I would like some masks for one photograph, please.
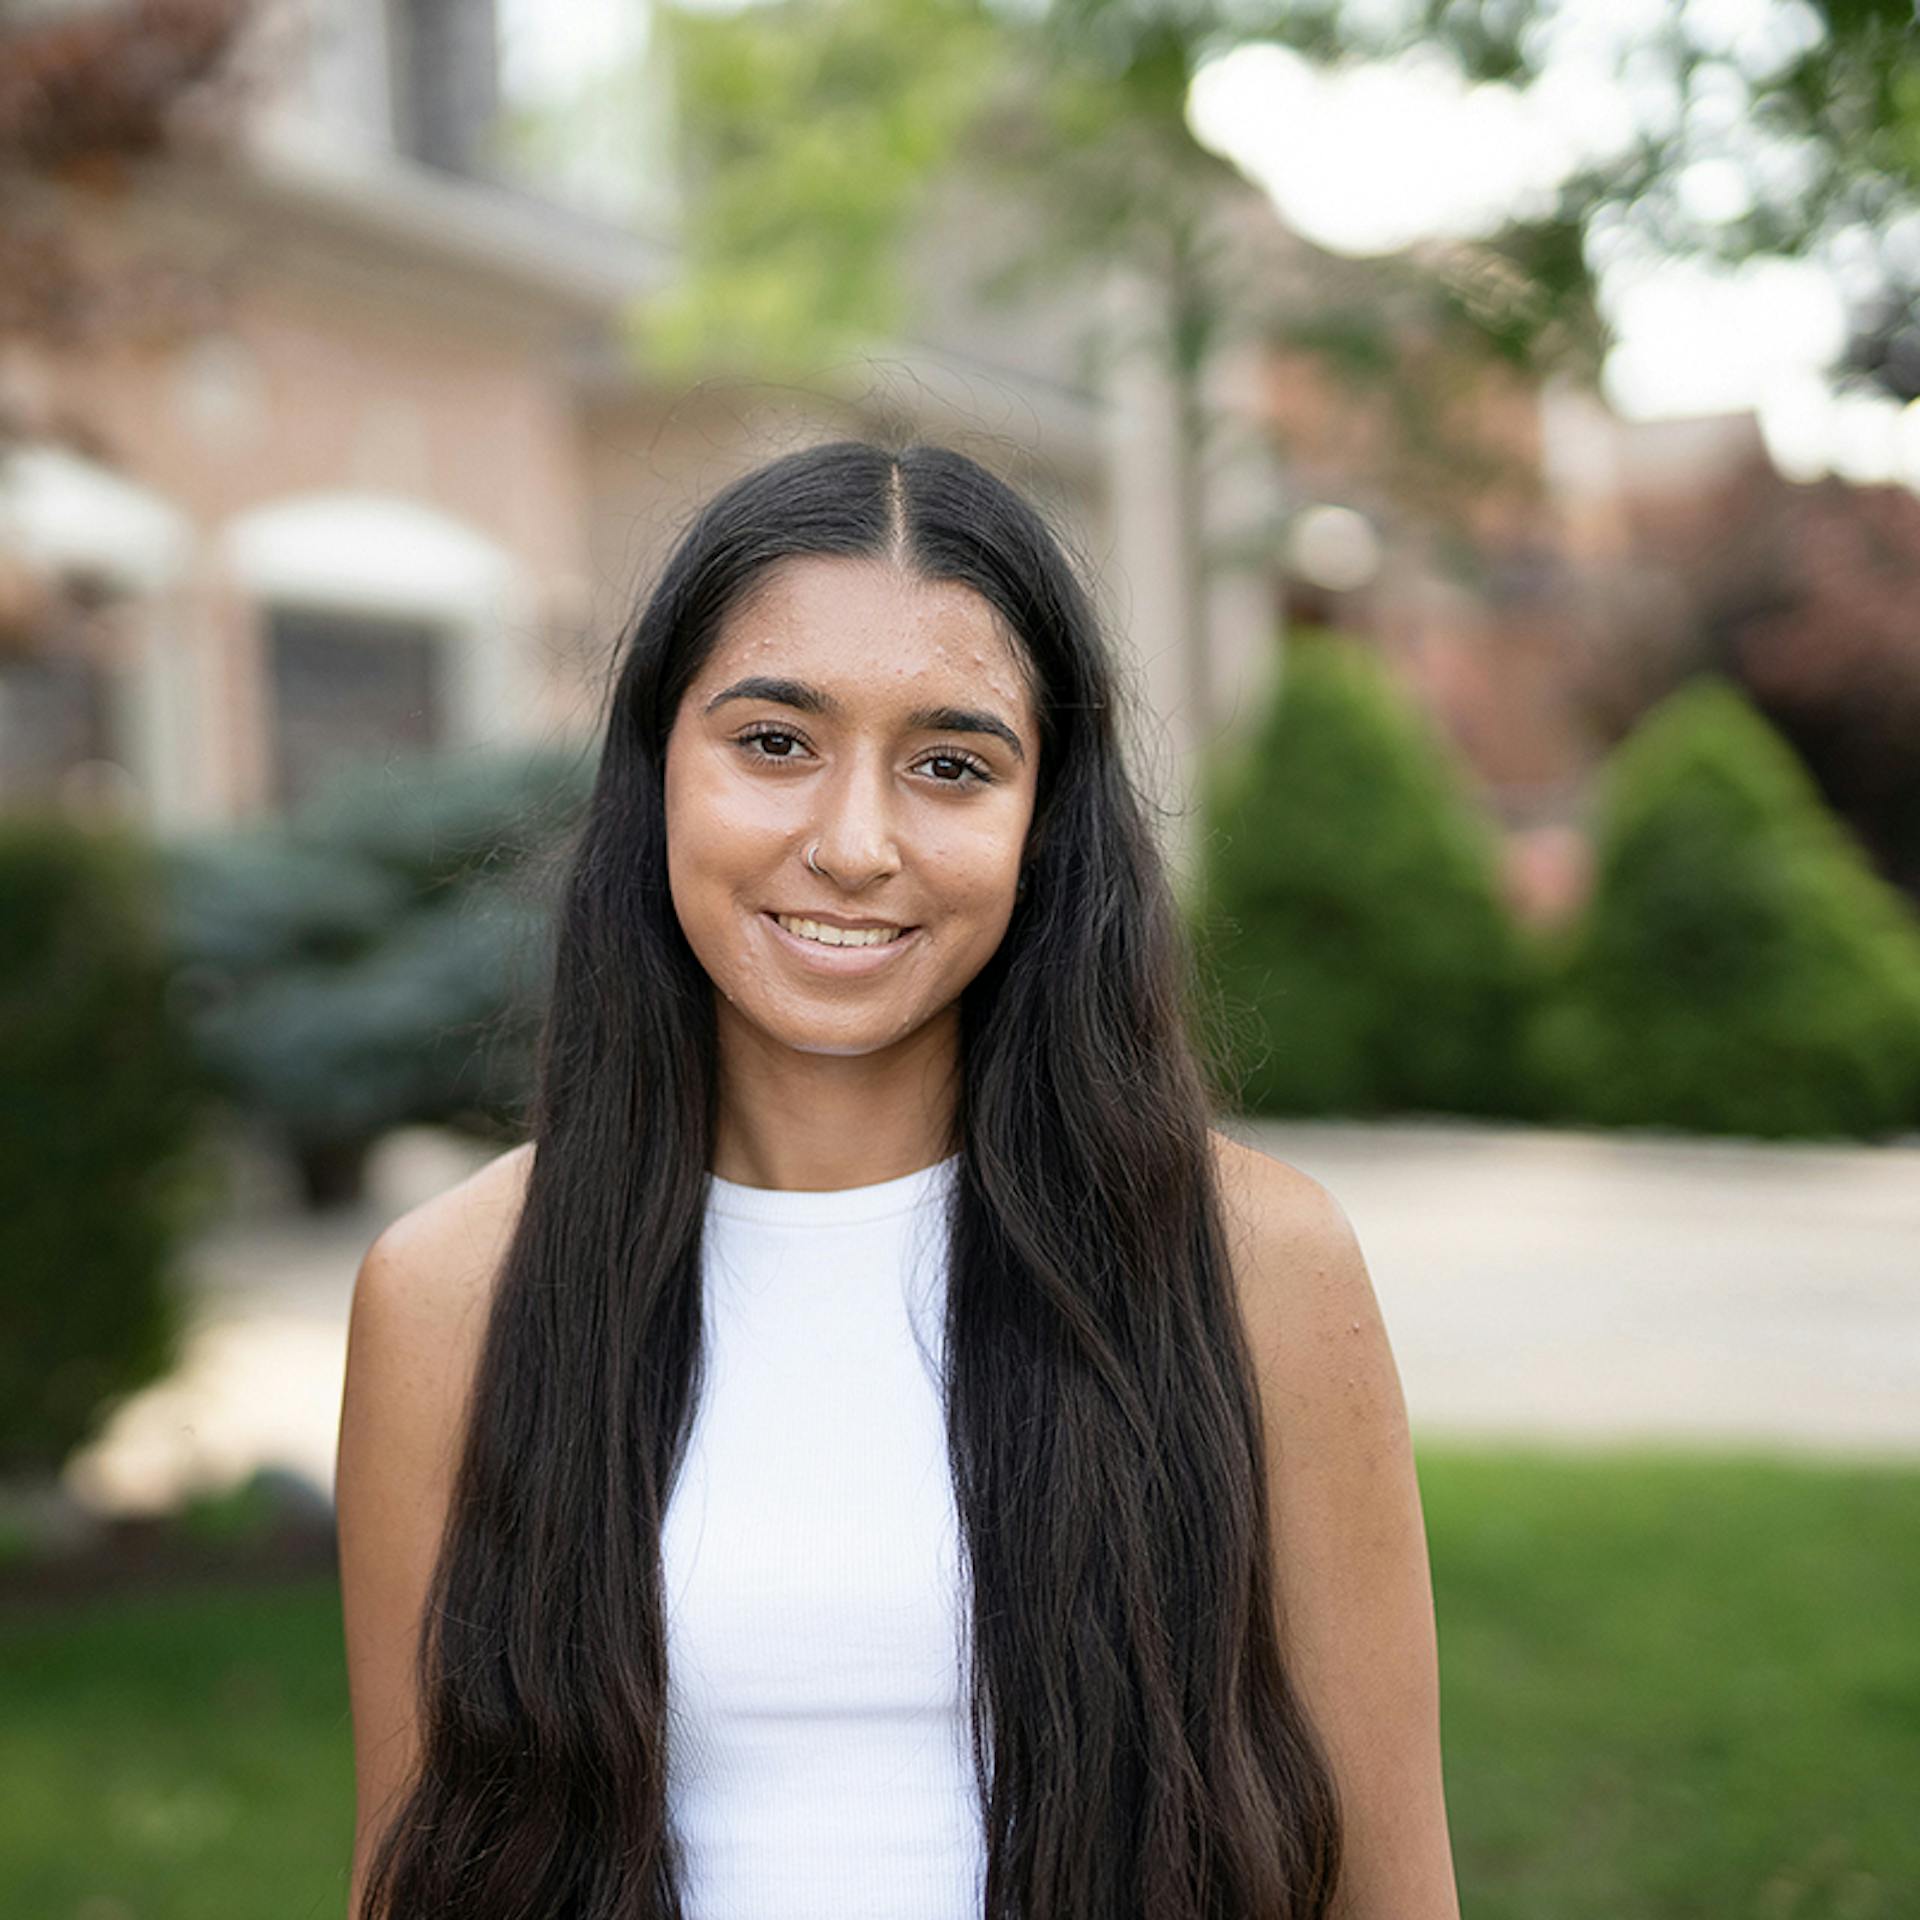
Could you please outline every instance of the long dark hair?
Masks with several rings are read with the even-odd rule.
[[[970,1737],[988,1860],[987,1920],[1305,1920],[1327,1912],[1339,1868],[1341,1823],[1328,1761],[1285,1668],[1269,1545],[1259,1397],[1235,1302],[1209,1129],[1210,1093],[1190,1032],[1192,955],[1149,821],[1121,762],[1114,666],[1092,602],[1040,511],[982,465],[948,447],[841,441],[785,454],[705,503],[672,552],[618,662],[595,785],[565,867],[531,1123],[535,1149],[521,1213],[499,1275],[419,1651],[421,1767],[370,1862],[365,1920],[680,1920],[679,1852],[666,1801],[668,1706],[659,1527],[699,1400],[702,1227],[718,1082],[712,984],[683,935],[666,886],[663,751],[680,700],[736,600],[771,562],[796,554],[881,556],[984,595],[1028,654],[1042,731],[1026,890],[998,950],[962,995],[944,1384],[948,1443],[971,1596]]]

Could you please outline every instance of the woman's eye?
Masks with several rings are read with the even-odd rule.
[[[793,754],[787,752],[771,753],[757,753],[753,751],[762,741],[776,740],[791,743],[797,742],[797,735],[777,729],[765,729],[740,736],[736,743],[752,757],[783,760],[794,758]]]
[[[789,749],[806,745],[798,735],[786,730],[768,727],[752,731],[736,737],[735,744],[750,757],[782,762],[795,760],[800,756]],[[936,784],[958,786],[970,784],[989,784],[994,777],[986,764],[967,754],[944,750],[924,757],[919,764],[926,766],[942,764],[960,768],[958,775],[934,775]],[[762,749],[762,742],[783,742],[782,750]]]
[[[943,752],[932,756],[924,764],[946,763],[960,767],[965,777],[940,777],[940,784],[967,785],[971,780],[985,785],[992,777],[983,764],[968,756],[947,752]]]

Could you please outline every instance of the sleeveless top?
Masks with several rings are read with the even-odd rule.
[[[969,1628],[944,1426],[945,1207],[959,1156],[903,1176],[849,1190],[758,1189],[710,1174],[702,1257],[705,1373],[688,1449],[670,1492],[661,1532],[669,1675],[668,1814],[680,1845],[687,1920],[963,1920],[983,1904],[985,1849],[968,1745],[965,1686]]]

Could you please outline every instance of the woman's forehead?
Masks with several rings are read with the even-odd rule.
[[[748,674],[806,680],[829,694],[843,711],[993,695],[1030,721],[1029,663],[994,606],[964,582],[922,580],[881,562],[808,556],[779,565],[726,619],[697,681],[706,693]]]

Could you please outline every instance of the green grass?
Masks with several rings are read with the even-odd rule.
[[[1920,1472],[1695,1455],[1498,1452],[1419,1447],[1440,1625],[1449,1807],[1466,1920],[1906,1920],[1920,1903]],[[343,1913],[352,1810],[351,1748],[335,1591],[326,1583],[278,1592],[108,1602],[0,1629],[0,1920],[249,1920]]]
[[[143,1600],[101,1601],[30,1621],[14,1614],[0,1623],[0,1916],[10,1920],[247,1920],[344,1916],[353,1818],[352,1756],[337,1590],[327,1581],[272,1591],[157,1595]]]
[[[1593,1456],[1418,1449],[1440,1627],[1443,1727],[1450,1813],[1464,1913],[1472,1920],[1897,1920],[1920,1914],[1920,1472],[1635,1450]]]

